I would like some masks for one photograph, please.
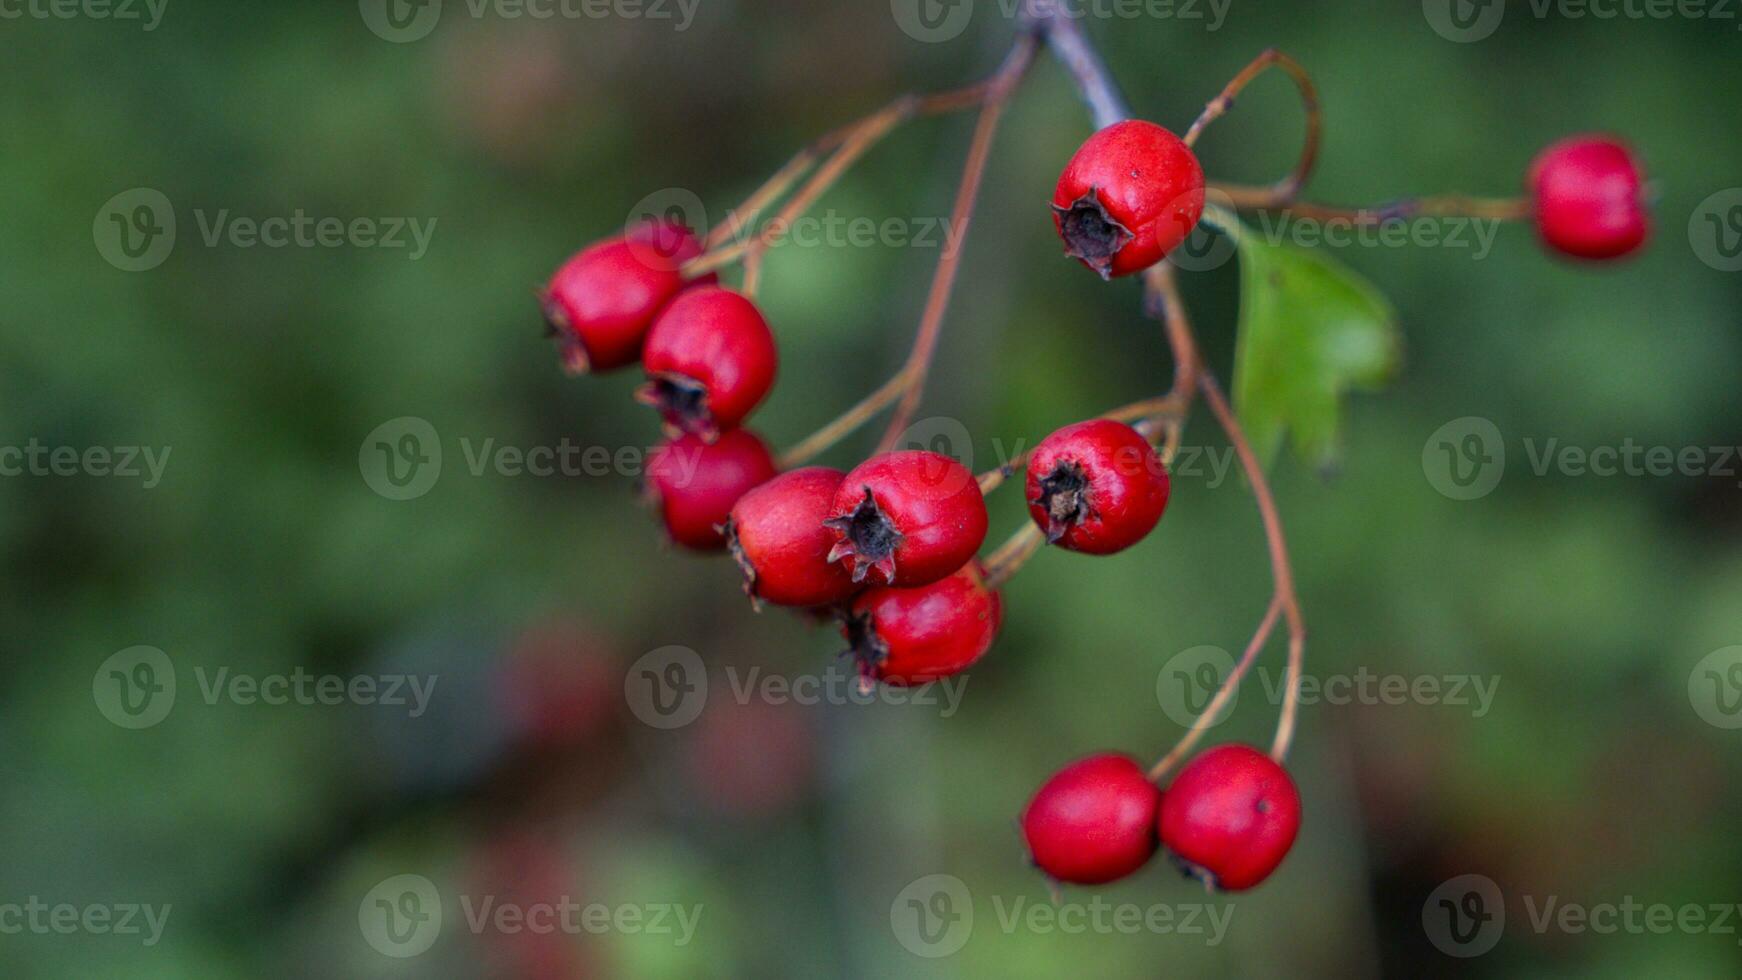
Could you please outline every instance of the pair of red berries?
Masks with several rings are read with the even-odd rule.
[[[1122,754],[1097,755],[1072,763],[1046,781],[1022,815],[1022,830],[1034,864],[1055,881],[1088,885],[1108,883],[1130,875],[1147,863],[1158,847],[1164,847],[1182,869],[1215,891],[1242,891],[1260,884],[1280,865],[1298,835],[1302,804],[1293,780],[1282,766],[1252,747],[1232,743],[1204,752],[1182,769],[1164,792],[1153,784],[1135,761]]]
[[[1142,120],[1126,120],[1098,131],[1074,154],[1057,183],[1051,202],[1055,223],[1068,254],[1106,278],[1131,275],[1153,266],[1184,241],[1200,220],[1205,204],[1204,172],[1189,146],[1165,128]],[[1591,260],[1611,260],[1634,253],[1649,238],[1650,224],[1642,168],[1626,144],[1603,136],[1580,136],[1561,141],[1544,150],[1532,164],[1526,181],[1532,215],[1542,242],[1564,255]]]

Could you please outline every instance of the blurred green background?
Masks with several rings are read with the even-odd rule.
[[[1639,260],[1594,271],[1545,257],[1525,227],[1504,228],[1490,249],[1351,247],[1333,250],[1396,302],[1409,350],[1397,385],[1352,401],[1339,470],[1314,473],[1286,456],[1275,471],[1309,626],[1311,677],[1481,678],[1498,686],[1489,710],[1439,701],[1307,705],[1291,766],[1306,798],[1304,835],[1280,873],[1253,894],[1209,901],[1227,932],[1052,928],[1007,914],[1052,900],[1024,859],[1014,817],[1047,773],[1100,748],[1158,757],[1183,731],[1158,698],[1171,657],[1204,644],[1239,651],[1264,609],[1270,585],[1250,492],[1207,462],[1227,446],[1205,416],[1187,430],[1201,469],[1176,474],[1171,511],[1150,541],[1112,560],[1044,553],[1006,588],[1006,630],[954,706],[852,702],[832,631],[743,602],[731,564],[662,549],[627,473],[540,477],[468,465],[479,447],[649,447],[658,437],[650,412],[630,402],[636,372],[575,381],[559,373],[530,293],[568,253],[621,227],[646,195],[681,187],[720,217],[807,140],[906,91],[956,86],[991,70],[1013,26],[987,1],[961,36],[930,44],[903,33],[887,4],[701,0],[686,30],[648,13],[534,18],[452,1],[426,38],[390,44],[352,4],[240,5],[171,0],[158,23],[31,14],[1,19],[0,446],[168,448],[162,479],[28,471],[0,478],[0,827],[0,961],[9,977],[1492,976],[1736,976],[1737,926],[1641,934],[1534,925],[1544,903],[1706,905],[1742,902],[1734,690],[1705,689],[1704,657],[1742,642],[1742,522],[1737,473],[1606,478],[1532,469],[1542,445],[1719,447],[1739,444],[1739,276],[1703,261],[1688,232],[1710,195],[1742,184],[1735,20],[1536,17],[1522,4],[1478,43],[1447,41],[1415,3],[1232,4],[1215,30],[1209,12],[1089,20],[1137,113],[1177,129],[1264,46],[1281,45],[1317,74],[1328,122],[1315,199],[1352,203],[1441,190],[1510,195],[1537,148],[1570,132],[1611,129],[1634,140],[1657,182],[1659,234]],[[1103,284],[1060,256],[1043,204],[1088,121],[1060,70],[1042,61],[1000,133],[923,417],[959,421],[980,469],[1062,424],[1166,388],[1167,348],[1129,283]],[[783,378],[754,423],[773,445],[790,445],[887,377],[909,344],[937,249],[848,244],[776,249],[760,296],[782,344]],[[970,124],[957,117],[904,128],[822,200],[818,214],[927,222],[947,214]],[[1281,76],[1260,81],[1200,145],[1212,178],[1258,183],[1288,168],[1302,127]],[[242,246],[201,234],[219,218],[291,216],[433,221],[427,248]],[[263,703],[205,689],[222,676],[434,677],[427,705]],[[565,897],[611,909],[700,908],[693,936],[632,927],[537,934],[468,921],[484,897],[523,908]],[[1504,433],[1508,468],[1492,494],[1463,502],[1436,491],[1422,456],[1441,426],[1474,415]],[[643,723],[624,696],[638,659],[673,645],[700,655],[710,690],[695,722],[668,730]],[[440,480],[414,500],[388,500],[362,476],[372,430],[404,416],[428,420],[444,456]],[[1440,883],[1468,873],[1492,879],[1507,903],[1499,944],[1469,959],[1450,957],[1426,927]],[[378,886],[405,874],[427,880],[443,904],[433,945],[416,957],[384,954],[366,922]],[[169,715],[139,730],[112,723],[111,656],[141,645],[163,650],[179,686]],[[135,187],[161,192],[178,224],[173,251],[144,272],[115,263],[107,202]],[[941,873],[971,893],[972,928],[960,950],[929,957],[902,923],[904,888]],[[1189,909],[1207,898],[1160,860],[1117,887],[1065,892],[1065,905]],[[1209,362],[1227,377],[1236,309],[1233,266],[1185,279]],[[157,941],[86,924],[5,929],[31,900],[78,909],[169,906]],[[1212,739],[1268,740],[1281,644]],[[822,704],[736,692],[753,676],[833,678]],[[1024,520],[1009,490],[993,499],[996,537]],[[848,466],[870,447],[873,430],[829,455]]]

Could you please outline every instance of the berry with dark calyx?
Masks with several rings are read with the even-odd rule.
[[[732,509],[724,536],[745,577],[744,588],[753,601],[764,600],[781,606],[814,607],[836,603],[858,591],[847,569],[827,557],[837,538],[823,523],[831,512],[835,494],[845,474],[826,467],[808,467],[784,473],[745,494]]]
[[[763,316],[749,299],[724,287],[711,286],[688,290],[676,298],[656,318],[647,338],[642,360],[649,379],[638,397],[659,410],[670,434],[689,433],[711,438],[740,424],[770,391],[776,374],[778,358],[774,338]]]
[[[1202,214],[1205,200],[1203,171],[1191,148],[1166,128],[1141,120],[1125,120],[1098,131],[1081,146],[1062,173],[1051,202],[1056,227],[1065,244],[1067,256],[1078,259],[1106,279],[1134,274],[1154,265],[1192,233]]]
[[[954,459],[934,452],[911,450],[876,455],[847,474],[836,494],[831,518],[825,522],[837,538],[828,560],[842,562],[854,580],[909,588],[937,581],[960,569],[979,550],[988,529],[986,504],[974,475]]]
[[[1104,884],[1124,877],[1143,867],[1158,847],[1156,824],[1162,794],[1132,758],[1111,752],[1080,759],[1054,774],[1037,792],[1022,815],[1021,826],[1033,863],[1055,881],[1085,885]]]
[[[695,435],[685,435],[666,442],[649,456],[644,487],[650,498],[657,506],[670,538],[680,546],[701,551],[724,550],[727,541],[720,529],[728,520],[732,508],[745,493],[777,475],[776,463],[762,440],[747,430],[735,429],[724,433],[712,444]]]
[[[660,220],[639,225],[627,235],[595,243],[565,262],[541,292],[540,300],[551,335],[557,342],[565,369],[574,374],[609,371],[632,364],[640,357],[643,343],[657,313],[687,285],[680,273],[681,264],[702,253],[702,244],[686,227]]]
[[[1651,230],[1641,165],[1630,149],[1620,141],[1600,136],[1580,136],[1560,141],[1545,149],[1531,165],[1527,182],[1538,233],[1547,246],[1572,257],[1593,260],[1616,259],[1634,252],[1644,244]]]
[[[994,641],[1002,620],[1001,595],[987,586],[985,570],[972,562],[942,580],[915,588],[876,588],[862,594],[841,614],[841,629],[866,684],[877,681],[896,686],[915,686],[958,674],[983,656]]]
[[[1048,542],[1070,550],[1097,555],[1113,554],[1138,543],[1154,529],[1168,504],[1170,489],[1169,475],[1148,439],[1130,426],[1113,420],[1097,419],[1066,426],[1044,439],[1035,449],[1027,465],[1026,496],[1032,518],[1047,535]]]
[[[1205,751],[1183,768],[1164,792],[1158,824],[1162,843],[1182,869],[1216,891],[1240,891],[1252,888],[1267,878],[1284,859],[1297,835],[1301,818],[1301,803],[1297,788],[1288,773],[1270,757],[1248,745],[1230,744]]]

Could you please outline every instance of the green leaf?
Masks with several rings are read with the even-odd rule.
[[[1324,254],[1270,242],[1250,228],[1229,228],[1237,239],[1241,264],[1241,308],[1233,386],[1234,406],[1255,451],[1268,466],[1287,435],[1300,458],[1322,468],[1337,458],[1342,401],[1349,390],[1376,390],[1394,375],[1401,362],[1401,337],[1393,307],[1369,282]]]

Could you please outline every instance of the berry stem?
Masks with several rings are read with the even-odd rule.
[[[1273,596],[1263,619],[1235,667],[1222,682],[1208,706],[1198,716],[1189,730],[1166,756],[1159,760],[1147,773],[1150,781],[1160,784],[1169,772],[1187,757],[1233,695],[1271,635],[1282,611],[1281,596]]]
[[[1188,147],[1193,146],[1208,125],[1225,114],[1242,91],[1259,76],[1272,67],[1281,69],[1291,77],[1299,90],[1306,116],[1307,131],[1299,160],[1291,173],[1273,185],[1259,190],[1279,202],[1291,202],[1309,179],[1315,166],[1322,138],[1322,113],[1316,86],[1308,72],[1294,59],[1274,47],[1263,52],[1231,80],[1219,95],[1208,103],[1182,139]]]
[[[1045,543],[1045,535],[1039,526],[1032,521],[1027,521],[986,559],[984,563],[987,570],[987,586],[991,589],[997,589],[1010,580]]]

